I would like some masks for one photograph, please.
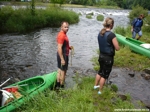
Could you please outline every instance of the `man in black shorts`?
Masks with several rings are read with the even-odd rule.
[[[66,74],[68,67],[68,63],[69,59],[68,55],[69,57],[69,50],[73,48],[72,46],[69,46],[69,40],[66,34],[68,31],[69,27],[69,23],[67,22],[62,22],[61,25],[61,29],[57,36],[57,48],[58,46],[57,51],[57,58],[58,68],[57,81],[56,86],[59,90],[60,86],[62,88],[64,88],[64,83]]]

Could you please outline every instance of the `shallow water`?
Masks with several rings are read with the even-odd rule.
[[[8,34],[0,35],[0,60],[1,78],[2,78],[1,82],[5,81],[8,77],[15,77],[8,83],[13,83],[17,80],[21,80],[38,75],[41,75],[47,73],[52,72],[57,70],[56,53],[57,48],[56,41],[56,36],[60,29],[58,28],[44,28],[33,32],[22,35],[12,34]],[[96,16],[99,14],[103,14],[105,18],[109,16],[110,17],[114,18],[115,23],[114,27],[119,26],[127,26],[129,21],[127,17],[129,13],[129,10],[98,9],[94,8],[95,9],[85,8],[69,8],[69,9],[81,14],[79,23],[70,26],[69,30],[68,35],[70,41],[70,45],[74,46],[75,53],[74,56],[70,57],[70,61],[69,68],[66,79],[66,87],[72,87],[76,83],[71,79],[76,73],[83,74],[86,76],[91,75],[95,77],[96,73],[93,69],[92,62],[90,61],[93,55],[97,55],[96,50],[98,49],[97,36],[99,32],[102,27],[102,22],[96,21]],[[141,100],[145,102],[150,104],[150,98],[149,93],[150,87],[149,82],[145,80],[141,77],[139,71],[132,79],[128,74],[128,72],[132,72],[121,68],[114,68],[109,78],[112,82],[118,86],[120,92],[132,94],[131,95],[134,99]],[[93,12],[93,19],[87,19],[85,14]]]

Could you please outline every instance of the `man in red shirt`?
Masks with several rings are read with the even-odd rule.
[[[64,83],[66,74],[68,67],[68,63],[69,59],[68,55],[69,57],[69,49],[73,49],[73,47],[71,46],[69,46],[69,40],[66,34],[68,32],[69,28],[69,23],[67,22],[62,22],[61,25],[61,29],[57,36],[57,48],[58,46],[57,51],[57,61],[58,67],[57,82],[56,87],[57,89],[62,88],[64,88]]]

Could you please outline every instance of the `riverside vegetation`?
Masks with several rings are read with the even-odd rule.
[[[62,21],[67,21],[71,24],[76,23],[79,21],[79,15],[76,13],[72,11],[67,10],[59,8],[60,7],[54,7],[52,6],[45,9],[34,9],[34,7],[30,8],[30,6],[26,8],[13,9],[12,7],[8,6],[4,7],[2,7],[0,11],[0,33],[24,33],[28,31],[32,31],[38,28],[47,27],[58,27]]]
[[[71,112],[106,112],[112,112],[116,110],[114,109],[135,109],[134,105],[132,104],[130,96],[128,94],[126,95],[127,99],[125,101],[118,97],[117,92],[117,87],[114,85],[106,85],[104,88],[103,93],[105,94],[99,95],[98,95],[96,90],[93,90],[93,87],[94,77],[86,77],[82,78],[82,82],[80,84],[79,81],[79,74],[76,74],[75,81],[76,81],[76,85],[72,88],[60,91],[59,92],[51,90],[48,90],[43,93],[41,93],[37,96],[36,96],[31,100],[26,103],[15,111],[20,112]],[[3,25],[4,28],[9,32],[19,32],[30,31],[36,28],[45,27],[43,26],[55,27],[61,23],[58,23],[64,19],[70,23],[75,23],[79,21],[78,15],[73,12],[64,10],[54,9],[56,8],[50,8],[45,10],[39,9],[41,10],[35,10],[35,15],[33,16],[30,11],[32,10],[26,9],[15,10],[9,7],[7,7],[5,11],[7,15],[2,15],[3,19],[0,18],[0,19],[4,21],[5,19],[8,15],[12,17],[11,18],[7,24],[6,23],[7,27],[2,24],[3,22],[0,22],[1,26]],[[137,70],[142,70],[147,67],[150,66],[150,62],[149,59],[143,56],[136,54],[132,53],[129,49],[129,48],[122,46],[120,51],[116,52],[115,61],[115,66],[124,67],[128,67]],[[121,27],[117,27],[114,32],[121,34],[125,36],[131,36],[130,26],[126,28]],[[143,37],[140,39],[143,41],[150,42],[150,38],[148,38],[148,32],[145,30],[143,33]],[[92,60],[95,65],[94,66],[95,70],[97,70],[99,66],[98,67],[97,58],[99,57],[94,57]],[[17,26],[13,23],[16,22],[21,24]],[[139,108],[143,106],[140,102],[139,104]],[[24,18],[28,18],[25,22]],[[28,14],[26,15],[26,17],[24,13]],[[20,16],[22,18],[18,19]],[[19,17],[17,18],[14,16]],[[25,27],[22,26],[25,25]],[[3,10],[2,8],[1,11]]]

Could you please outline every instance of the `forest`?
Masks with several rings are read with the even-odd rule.
[[[144,8],[145,9],[146,9],[150,10],[150,0],[51,0],[49,1],[53,3],[57,3],[64,4],[62,3],[76,4],[80,5],[95,6],[99,6],[103,5],[108,6],[117,6],[124,9],[132,9],[132,7],[134,7],[138,5]]]

